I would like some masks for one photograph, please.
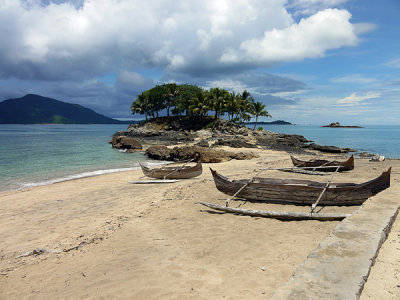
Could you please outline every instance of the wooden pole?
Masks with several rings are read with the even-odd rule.
[[[282,220],[311,220],[328,221],[341,220],[351,215],[349,214],[324,213],[317,213],[295,212],[282,212],[268,211],[252,210],[226,207],[209,203],[203,202],[197,202],[197,203],[216,210],[225,212],[230,213],[260,217],[274,218]]]
[[[327,183],[326,185],[320,194],[317,200],[314,204],[312,204],[311,208],[311,212],[309,213],[313,213],[320,200],[330,184],[334,176],[339,169],[340,167],[338,166],[335,171],[332,175],[330,179]]]
[[[259,175],[260,173],[264,171],[264,169],[262,169],[245,184],[232,196],[229,198],[227,198],[225,206],[228,207],[229,205],[230,200],[240,193],[247,185],[253,181],[255,177]]]
[[[327,166],[309,167],[299,167],[295,166],[297,167],[283,168],[260,168],[260,170],[288,170],[305,169],[319,169],[334,168],[338,168],[338,169],[342,167],[343,166]]]

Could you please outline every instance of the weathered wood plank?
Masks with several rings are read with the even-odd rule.
[[[341,220],[351,215],[349,214],[345,214],[323,213],[314,213],[292,212],[280,212],[270,211],[252,210],[226,207],[214,204],[203,202],[196,202],[205,206],[216,210],[225,212],[230,213],[246,215],[258,217],[262,217],[273,218],[284,220],[309,220],[330,221],[334,221]]]

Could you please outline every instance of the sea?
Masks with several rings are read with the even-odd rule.
[[[365,152],[372,154],[377,154],[385,156],[387,158],[400,158],[400,125],[372,125],[361,128],[330,128],[312,125],[259,125],[264,129],[278,133],[289,134],[295,134],[302,135],[309,140],[311,140],[317,144],[322,145],[335,146],[345,148],[351,148],[357,150],[358,153]]]
[[[115,172],[139,169],[139,163],[147,160],[143,153],[125,153],[118,149],[113,149],[109,143],[111,137],[115,132],[127,129],[128,124],[97,125],[0,125],[0,192],[22,189],[35,186],[50,184],[63,181]]]
[[[138,169],[140,161],[155,165],[161,163],[147,159],[143,153],[126,153],[117,149],[113,149],[109,143],[114,132],[127,129],[127,124],[111,125],[0,125],[0,193],[5,191],[16,190],[80,178],[116,172]],[[299,134],[321,145],[330,145],[353,148],[357,150],[382,155],[389,158],[400,158],[400,126],[368,126],[364,128],[323,128],[319,126],[287,125],[261,125],[264,129],[278,133]]]

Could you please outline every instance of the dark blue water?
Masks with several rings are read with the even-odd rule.
[[[12,190],[26,187],[51,183],[71,179],[113,172],[128,169],[137,168],[139,162],[146,159],[142,153],[125,153],[113,148],[108,143],[111,139],[111,135],[116,132],[127,128],[126,124],[120,125],[0,125],[0,191]]]
[[[331,145],[341,147],[347,147],[355,149],[361,152],[365,151],[370,153],[383,155],[389,158],[400,158],[400,126],[368,126],[364,128],[326,128],[318,126],[290,125],[262,125],[263,129],[279,133],[294,134],[303,135],[306,139],[312,140],[316,143],[322,145]]]

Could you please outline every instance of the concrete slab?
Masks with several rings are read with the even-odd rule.
[[[328,236],[319,246],[298,268],[286,284],[276,290],[271,299],[275,300],[282,299],[358,299],[377,255],[380,247],[385,240],[398,213],[400,205],[397,194],[390,188],[367,200],[355,213],[338,224],[333,233]]]

